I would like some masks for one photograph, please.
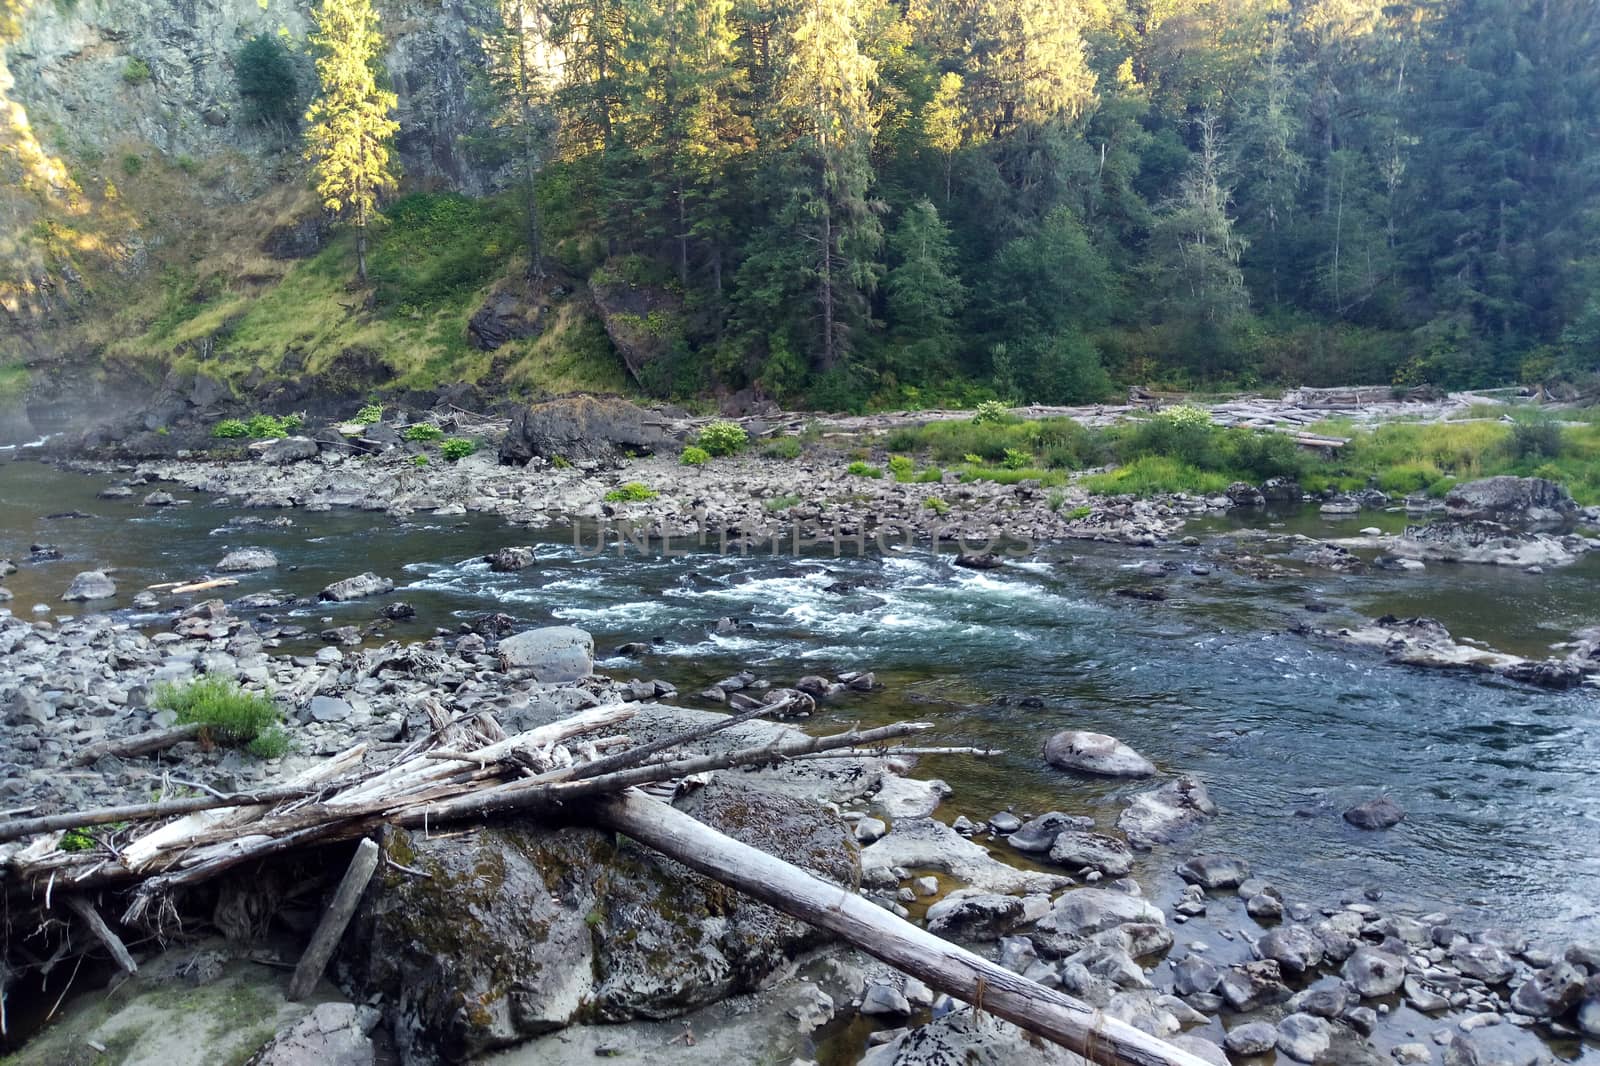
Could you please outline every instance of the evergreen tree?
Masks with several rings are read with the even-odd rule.
[[[299,88],[293,63],[286,49],[277,38],[264,33],[251,39],[241,49],[235,63],[237,88],[246,106],[246,121],[257,124],[278,124],[291,128],[297,117]]]
[[[549,136],[553,120],[548,104],[549,94],[543,63],[547,32],[544,16],[533,0],[501,0],[499,25],[483,39],[488,62],[485,74],[490,102],[489,136],[513,163],[524,220],[524,240],[527,250],[527,277],[544,277],[544,247],[536,184],[549,149]]]
[[[907,207],[887,243],[895,264],[886,278],[887,310],[893,341],[908,348],[909,363],[927,368],[947,364],[955,339],[955,316],[965,302],[965,289],[955,271],[955,251],[950,242],[949,231],[934,205],[925,199]]]
[[[312,162],[315,187],[327,210],[351,219],[357,230],[357,277],[363,285],[367,279],[367,226],[381,194],[394,188],[397,180],[390,158],[390,143],[399,126],[389,117],[397,102],[395,94],[378,88],[374,67],[383,43],[370,0],[322,0],[313,15],[317,29],[310,40],[322,51],[317,61],[320,90],[306,115],[306,157]]]

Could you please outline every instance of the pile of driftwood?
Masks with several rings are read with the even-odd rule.
[[[188,782],[172,782],[193,794],[131,805],[0,821],[0,887],[7,907],[7,957],[0,964],[0,1033],[5,1029],[5,982],[33,967],[58,965],[65,947],[44,959],[19,947],[41,929],[76,926],[129,974],[138,966],[130,950],[96,906],[96,899],[120,899],[117,927],[163,935],[176,930],[178,892],[241,866],[344,840],[365,838],[382,824],[422,827],[552,811],[619,831],[719,881],[836,935],[929,984],[1102,1063],[1147,1066],[1199,1066],[1202,1060],[934,936],[861,897],[709,828],[648,793],[681,787],[712,771],[808,759],[926,754],[992,754],[981,749],[906,747],[900,741],[931,726],[911,721],[822,737],[793,736],[763,745],[715,751],[693,750],[713,734],[754,718],[782,714],[782,706],[764,706],[652,742],[635,744],[621,730],[638,713],[638,704],[605,705],[509,737],[487,712],[450,717],[437,704],[425,703],[433,728],[381,766],[368,765],[366,745],[355,745],[272,789],[230,794]],[[371,839],[362,839],[294,974],[290,996],[303,997],[317,984],[381,857]]]

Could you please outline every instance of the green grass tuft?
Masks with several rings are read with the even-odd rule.
[[[245,690],[233,681],[215,677],[204,677],[182,684],[168,683],[159,685],[154,695],[155,706],[175,712],[179,724],[197,723],[203,726],[202,733],[212,742],[224,746],[243,747],[262,758],[277,758],[287,750],[288,739],[281,726],[281,714],[276,704],[267,696]]]
[[[643,502],[658,498],[659,493],[642,482],[628,482],[617,488],[607,492],[603,497],[606,502]]]

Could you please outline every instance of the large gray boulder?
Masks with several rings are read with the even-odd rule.
[[[315,458],[319,453],[319,444],[309,437],[298,436],[270,440],[260,447],[259,462],[270,465],[283,465]]]
[[[65,602],[85,602],[110,599],[116,597],[116,584],[102,571],[86,571],[76,575],[61,598]]]
[[[1127,837],[1134,848],[1148,849],[1157,844],[1169,843],[1189,829],[1216,815],[1217,809],[1202,782],[1190,776],[1182,776],[1155,789],[1134,795],[1127,808],[1118,816],[1116,825]]]
[[[1150,761],[1129,746],[1109,735],[1087,731],[1070,730],[1055,734],[1046,743],[1044,753],[1046,760],[1057,768],[1104,776],[1119,777],[1147,777],[1156,774],[1156,768]]]
[[[1546,479],[1530,477],[1498,476],[1456,485],[1445,498],[1447,512],[1452,518],[1495,521],[1532,526],[1561,524],[1570,520],[1578,508],[1565,487]]]
[[[549,459],[559,456],[571,462],[608,458],[626,451],[646,454],[676,446],[670,421],[618,397],[577,396],[533,405],[516,412],[499,450],[500,463],[522,465],[536,456]]]
[[[1074,829],[1067,829],[1058,834],[1049,851],[1050,861],[1075,870],[1091,869],[1111,877],[1120,877],[1129,873],[1133,865],[1133,853],[1126,843],[1108,835]]]
[[[264,548],[252,547],[235,550],[229,553],[217,564],[216,570],[224,573],[251,572],[278,567],[278,559],[274,553]]]
[[[319,599],[326,601],[344,602],[376,595],[386,594],[394,589],[394,584],[392,580],[368,572],[330,584],[319,593]]]
[[[536,680],[546,683],[566,683],[590,676],[593,671],[594,641],[589,633],[576,627],[556,626],[526,631],[500,640],[498,648],[501,668],[507,671],[519,669],[531,670]]]
[[[1342,972],[1347,983],[1355,993],[1364,999],[1389,995],[1398,990],[1403,983],[1406,971],[1406,960],[1402,957],[1385,952],[1373,947],[1361,946],[1345,962]]]
[[[340,977],[363,998],[381,993],[387,1019],[407,1061],[463,1061],[582,1020],[605,1022],[668,1018],[759,987],[798,953],[822,942],[824,935],[623,838],[589,829],[518,824],[445,837],[387,830],[382,843],[389,858],[428,875],[422,878],[385,862],[369,889],[337,960]],[[785,857],[849,891],[860,887],[856,852],[844,822],[818,806],[759,791],[712,784],[684,805],[691,815],[750,845]]]
[[[370,1066],[375,1060],[375,1048],[368,1034],[379,1020],[378,1012],[369,1007],[358,1008],[350,1003],[329,1002],[320,1004],[293,1025],[279,1034],[252,1058],[253,1066]]]

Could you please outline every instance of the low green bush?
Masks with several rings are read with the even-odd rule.
[[[361,407],[351,421],[358,425],[373,425],[382,420],[384,407],[378,404],[368,404]]]
[[[659,493],[643,483],[639,482],[628,482],[615,489],[608,491],[604,496],[605,502],[642,502],[658,498]]]
[[[890,457],[887,465],[890,473],[897,482],[907,483],[913,479],[914,471],[914,463],[912,459],[903,455],[895,455]]]
[[[767,510],[775,512],[787,510],[801,503],[801,497],[794,495],[785,495],[774,497],[764,501],[764,506]]]
[[[131,86],[139,86],[151,80],[152,74],[151,68],[146,61],[138,57],[128,57],[122,72],[122,78],[125,83]]]
[[[863,461],[858,460],[849,464],[846,470],[847,473],[853,476],[875,479],[882,478],[883,472],[880,468],[872,466]]]
[[[402,432],[402,438],[409,442],[430,442],[437,441],[443,438],[444,434],[441,428],[431,423],[424,422],[409,426]]]
[[[680,464],[691,466],[702,466],[711,460],[711,454],[703,448],[691,445],[685,448],[680,458]]]
[[[937,467],[929,467],[917,473],[913,482],[920,484],[927,484],[940,483],[943,479],[943,471]]]
[[[222,420],[214,426],[211,434],[214,438],[225,439],[237,439],[249,436],[249,429],[244,421],[230,418]]]
[[[1010,409],[1003,403],[996,400],[990,400],[979,403],[971,421],[975,425],[1001,424],[1011,420]]]
[[[430,461],[427,455],[420,454],[412,457],[412,465],[416,467],[425,467],[429,465]]]
[[[733,455],[744,449],[748,443],[748,434],[744,428],[734,423],[726,421],[718,421],[710,424],[700,433],[697,441],[698,445],[712,456],[723,457]]]
[[[932,511],[937,515],[943,517],[949,513],[950,505],[944,500],[937,496],[930,496],[924,499],[923,506],[927,509]]]
[[[1020,449],[1008,448],[1004,454],[1002,463],[1005,468],[1011,470],[1017,470],[1025,468],[1031,465],[1034,457],[1028,452]]]
[[[281,714],[275,703],[265,695],[244,690],[235,681],[207,676],[183,684],[167,683],[158,686],[154,694],[154,706],[174,712],[179,724],[198,724],[202,726],[202,736],[212,743],[224,746],[243,747],[260,758],[278,758],[288,750],[288,738],[281,725]]]
[[[798,458],[802,451],[802,445],[798,438],[788,435],[774,438],[768,442],[762,450],[762,454],[768,458],[790,460]]]
[[[478,446],[475,440],[463,438],[451,438],[443,442],[440,446],[440,453],[447,461],[456,462],[474,453]]]
[[[1513,425],[1508,447],[1511,455],[1518,460],[1556,459],[1562,454],[1564,444],[1561,425],[1550,417],[1538,416],[1530,418],[1517,420]]]

